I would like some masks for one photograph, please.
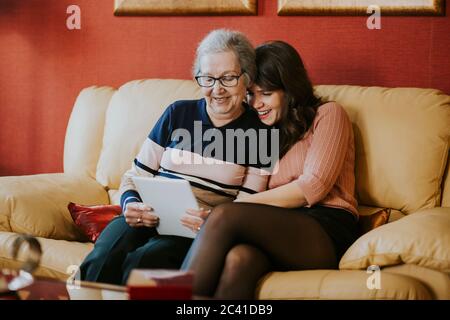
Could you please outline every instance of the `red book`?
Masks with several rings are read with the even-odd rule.
[[[133,269],[127,282],[127,292],[128,290],[130,300],[188,300],[192,299],[192,293],[193,273],[188,271],[173,270],[165,269]]]

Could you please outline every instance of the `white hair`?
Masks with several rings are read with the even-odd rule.
[[[193,77],[197,76],[200,72],[200,61],[202,57],[208,54],[232,51],[238,59],[240,65],[241,71],[245,73],[246,85],[248,85],[254,80],[256,72],[255,55],[255,50],[249,40],[243,33],[225,29],[218,29],[210,32],[200,43],[196,51],[196,56],[193,68]]]

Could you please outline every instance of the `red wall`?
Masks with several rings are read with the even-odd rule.
[[[80,89],[94,84],[118,86],[130,80],[155,77],[170,78],[189,78],[196,45],[207,32],[214,28],[227,27],[245,32],[255,44],[272,39],[283,39],[294,45],[304,58],[314,84],[342,84],[394,86],[433,87],[450,94],[450,10],[447,4],[447,17],[382,17],[382,30],[367,30],[365,17],[277,17],[275,0],[259,0],[258,16],[246,17],[113,17],[113,0],[0,0],[0,114],[2,121],[0,127],[0,175],[15,175],[62,171],[63,144],[66,126],[75,99]],[[81,30],[69,31],[66,27],[66,7],[75,3],[81,7]]]

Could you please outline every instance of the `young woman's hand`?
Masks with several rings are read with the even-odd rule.
[[[131,202],[126,205],[126,210],[124,211],[125,221],[132,227],[154,227],[158,225],[160,219],[156,215],[152,214],[153,210],[152,208],[142,203],[138,202]]]
[[[202,208],[198,209],[200,210],[190,209],[186,210],[186,214],[179,220],[182,224],[182,225],[190,229],[194,232],[197,233],[211,212],[211,210]]]

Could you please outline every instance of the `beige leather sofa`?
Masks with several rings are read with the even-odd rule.
[[[342,258],[339,270],[319,270],[270,273],[261,280],[256,296],[261,299],[450,299],[450,180],[448,169],[450,130],[450,96],[432,89],[389,88],[327,85],[316,87],[317,93],[329,100],[336,100],[345,107],[354,125],[356,148],[356,163],[357,193],[361,214],[370,214],[380,208],[388,207],[393,209],[389,223],[366,234],[357,240]],[[44,253],[37,275],[66,279],[73,265],[78,265],[93,247],[91,243],[80,243],[81,234],[74,224],[67,209],[68,202],[90,205],[119,202],[117,191],[121,176],[127,170],[152,126],[165,107],[174,100],[200,97],[200,91],[194,81],[149,79],[128,82],[117,90],[110,87],[90,87],[81,91],[75,103],[66,132],[64,155],[64,173],[60,173],[0,178],[0,267],[17,267],[18,263],[10,258],[8,251],[17,233],[27,233],[39,237]]]

